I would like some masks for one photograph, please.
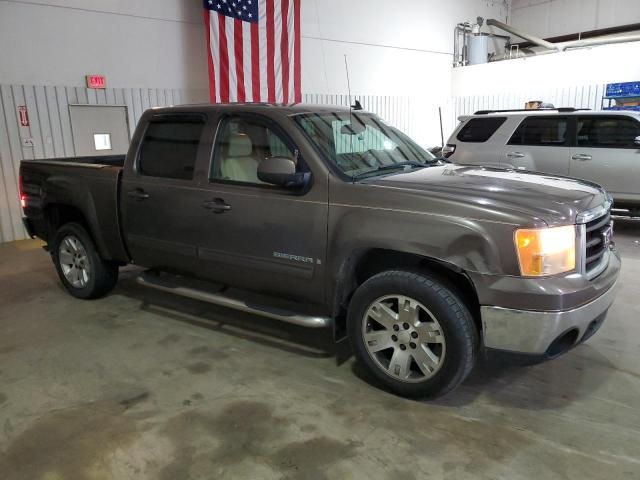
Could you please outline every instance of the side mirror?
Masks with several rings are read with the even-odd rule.
[[[257,174],[258,178],[262,181],[269,184],[290,188],[299,187],[305,185],[310,175],[302,172],[296,172],[296,165],[291,159],[284,157],[268,157],[261,161],[258,167]]]
[[[640,136],[639,136],[635,138],[634,142],[635,144],[640,146]]]

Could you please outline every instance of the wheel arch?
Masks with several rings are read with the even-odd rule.
[[[119,173],[116,173],[111,182],[102,181],[98,178],[94,179],[87,177],[77,178],[71,175],[52,175],[43,182],[41,190],[41,204],[46,232],[46,241],[50,242],[58,228],[67,222],[76,222],[82,225],[91,237],[101,257],[107,260],[123,261],[128,257],[122,250],[118,220],[117,194],[113,194],[111,188],[115,189],[118,182]]]
[[[97,233],[98,229],[96,225],[90,220],[91,216],[78,206],[72,204],[59,202],[49,202],[43,209],[44,216],[46,221],[47,235],[47,243],[51,242],[58,229],[62,226],[68,223],[78,223],[84,228],[93,240],[100,255],[104,258],[109,258],[106,249]],[[92,205],[87,208],[91,209]]]
[[[387,270],[404,270],[427,274],[436,278],[456,294],[468,306],[479,334],[482,330],[479,302],[475,288],[471,280],[464,270],[448,262],[427,256],[390,249],[378,248],[358,250],[344,260],[339,269],[333,297],[334,337],[336,341],[344,339],[346,335],[346,314],[350,300],[357,288],[370,278],[377,274]]]

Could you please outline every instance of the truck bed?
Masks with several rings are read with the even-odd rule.
[[[123,155],[97,156],[67,157],[55,158],[50,158],[34,160],[32,162],[43,163],[63,164],[67,163],[84,165],[105,166],[123,167],[124,165],[126,155],[122,154]]]
[[[85,221],[103,258],[115,261],[124,262],[129,259],[122,239],[120,225],[119,188],[125,155],[110,156],[72,157],[22,161],[20,168],[21,192],[24,203],[24,212],[27,219],[26,226],[30,233],[50,242],[55,232],[49,221],[61,217],[74,217],[73,208]]]

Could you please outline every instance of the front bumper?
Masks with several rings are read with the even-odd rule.
[[[611,305],[615,299],[617,283],[614,281],[606,290],[594,299],[576,308],[554,311],[539,311],[489,306],[481,306],[484,344],[487,348],[528,355],[552,357],[587,339],[601,326]],[[614,253],[608,269],[615,270],[616,277],[620,266],[618,258]],[[557,348],[560,342],[562,348]]]

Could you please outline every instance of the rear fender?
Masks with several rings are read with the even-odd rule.
[[[65,176],[54,176],[50,177],[43,183],[41,193],[41,201],[44,212],[49,207],[57,205],[72,207],[81,212],[84,222],[91,236],[95,243],[101,257],[107,260],[114,259],[101,234],[103,230],[93,197],[87,184]],[[47,241],[51,241],[55,232],[49,231]]]

